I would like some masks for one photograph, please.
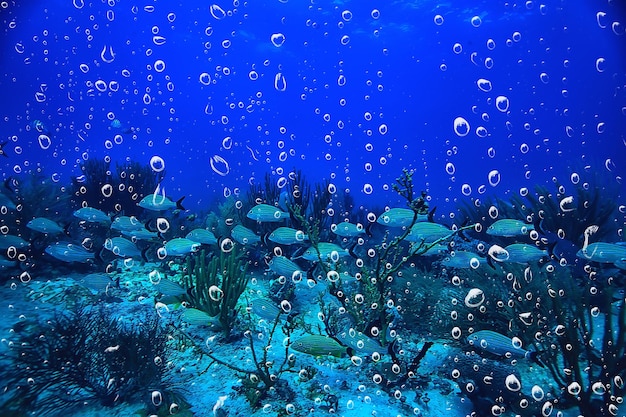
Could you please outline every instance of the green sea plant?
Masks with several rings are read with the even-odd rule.
[[[120,403],[135,401],[145,396],[147,389],[169,392],[165,365],[168,355],[166,330],[154,311],[147,311],[127,321],[121,317],[114,316],[103,307],[85,307],[74,311],[58,311],[47,321],[38,323],[16,334],[6,355],[13,365],[1,367],[0,372],[4,392],[0,409],[5,410],[37,410],[38,415],[45,415],[62,408],[88,403],[97,403],[110,408]]]
[[[197,254],[187,258],[187,274],[184,278],[188,293],[186,297],[191,307],[204,311],[211,317],[217,317],[222,327],[224,335],[227,340],[230,336],[237,319],[237,304],[248,283],[250,277],[247,273],[247,264],[242,258],[239,245],[235,245],[228,253],[221,249],[218,255],[207,255],[206,250],[202,250]]]

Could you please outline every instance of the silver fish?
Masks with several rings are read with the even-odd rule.
[[[17,208],[15,204],[9,197],[2,193],[0,193],[0,207],[5,207],[10,210],[16,210],[16,208]]]
[[[442,261],[442,265],[448,268],[459,268],[457,269],[478,268],[485,259],[481,257],[475,253],[468,251],[459,251],[454,251]]]
[[[453,232],[447,227],[438,223],[426,222],[420,222],[413,225],[406,239],[407,241],[414,242],[432,243],[451,234]]]
[[[212,245],[218,243],[217,239],[214,234],[210,231],[202,228],[198,228],[191,231],[186,235],[186,238],[193,241],[203,244]]]
[[[132,231],[144,229],[144,225],[134,216],[119,216],[114,219],[110,227],[113,230],[117,230],[122,232],[127,231]]]
[[[319,356],[328,355],[340,358],[347,355],[351,356],[352,349],[342,345],[336,340],[327,336],[317,335],[306,335],[292,342],[291,348],[299,352],[315,356]]]
[[[171,209],[177,209],[185,211],[185,209],[182,205],[182,202],[185,197],[184,196],[175,202],[170,199],[164,195],[156,193],[154,194],[150,194],[144,197],[138,204],[138,206],[148,210],[155,211],[163,211]]]
[[[267,204],[258,204],[250,209],[248,213],[247,212],[247,217],[258,222],[279,222],[285,219],[289,219],[289,213],[282,211],[278,208]]]
[[[243,245],[251,245],[259,243],[262,239],[251,230],[241,225],[236,225],[231,232],[231,237],[237,242]]]
[[[370,355],[376,352],[380,353],[384,353],[385,349],[375,340],[358,331],[351,329],[351,330],[338,333],[337,338],[341,343],[353,349],[358,354]]]
[[[301,269],[296,263],[289,259],[283,256],[275,256],[269,261],[268,266],[269,270],[280,276],[284,276],[290,278],[296,273],[302,273]]]
[[[134,258],[143,256],[141,252],[133,242],[127,239],[120,237],[114,237],[112,238],[107,238],[104,243],[104,248],[110,251],[116,255],[125,258]]]
[[[284,314],[284,311],[277,306],[272,302],[266,299],[262,298],[254,298],[250,303],[251,310],[259,317],[269,321],[274,321],[279,315]]]
[[[355,224],[345,221],[341,223],[331,225],[331,232],[332,232],[339,236],[346,237],[355,237],[365,233],[365,229],[362,224]]]
[[[111,223],[111,220],[107,214],[100,210],[95,208],[89,207],[84,207],[73,212],[74,217],[75,217],[88,222],[105,224],[107,225]]]
[[[0,250],[6,250],[12,247],[19,249],[24,248],[30,246],[29,242],[18,236],[7,234],[0,234]]]
[[[146,229],[138,229],[140,230],[125,231],[121,231],[122,235],[132,239],[133,241],[138,240],[154,240],[158,238],[158,233],[150,231]]]
[[[161,278],[155,285],[158,291],[165,296],[169,296],[176,297],[187,294],[187,290],[181,285],[173,281],[166,278]]]
[[[413,210],[408,209],[404,208],[391,208],[378,216],[377,223],[384,226],[393,227],[406,227],[410,226],[413,220],[414,214]],[[424,222],[428,220],[428,215],[422,214],[418,214],[416,221],[420,222]]]
[[[32,230],[42,233],[52,235],[60,234],[64,232],[64,229],[60,225],[53,221],[49,219],[41,217],[33,219],[27,223],[26,227]]]
[[[467,337],[467,340],[470,345],[480,350],[496,355],[506,357],[535,359],[536,353],[537,352],[524,349],[521,346],[521,342],[516,344],[513,339],[496,332],[489,330],[482,330],[473,333]]]
[[[529,231],[536,230],[532,224],[528,224],[520,220],[514,219],[500,219],[495,222],[488,227],[486,233],[491,236],[508,237],[512,237],[523,236],[528,235]]]
[[[108,287],[117,285],[116,284],[109,275],[102,273],[94,273],[84,276],[82,279],[78,280],[80,284],[88,288],[97,292],[105,291]]]
[[[582,249],[577,252],[577,256],[582,259],[600,263],[614,263],[619,262],[626,258],[626,246],[611,243],[599,242],[588,244],[584,250]]]
[[[524,263],[538,261],[544,258],[549,256],[548,251],[540,249],[533,245],[526,244],[520,243],[515,243],[505,247],[506,252],[508,252],[508,258],[503,262]]]
[[[164,247],[165,249],[165,254],[168,256],[180,256],[185,255],[196,252],[201,248],[201,244],[185,238],[174,238],[167,242]]]
[[[271,232],[268,237],[268,240],[278,244],[288,245],[302,243],[308,239],[308,237],[303,231],[294,229],[289,227],[279,227]]]
[[[309,261],[315,262],[321,258],[321,260],[326,261],[330,260],[334,262],[338,261],[342,257],[350,256],[349,251],[333,243],[320,242],[317,248],[317,252],[314,247],[310,247],[300,256]],[[319,258],[318,256],[318,252],[319,251]]]
[[[88,251],[80,245],[67,242],[57,242],[46,247],[45,252],[57,259],[64,262],[73,262],[86,263],[94,258],[94,253]]]

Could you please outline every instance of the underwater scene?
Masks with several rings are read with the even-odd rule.
[[[157,417],[329,416],[572,417],[626,416],[626,192],[626,2],[619,0],[474,1],[388,0],[51,0],[4,0],[0,10],[0,416]]]

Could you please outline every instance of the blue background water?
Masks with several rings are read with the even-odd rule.
[[[78,161],[109,156],[115,162],[128,158],[147,164],[155,154],[164,158],[167,176],[163,184],[171,196],[187,195],[186,204],[201,206],[237,188],[245,190],[250,182],[260,182],[268,171],[275,182],[297,168],[312,180],[331,179],[340,189],[349,188],[356,201],[364,201],[371,189],[378,201],[388,202],[391,197],[385,190],[403,168],[413,168],[439,206],[462,196],[462,185],[470,185],[469,195],[518,193],[520,188],[549,182],[553,176],[566,183],[573,172],[604,171],[612,178],[624,176],[624,137],[626,130],[626,40],[622,2],[595,1],[503,2],[468,2],[282,1],[216,2],[218,9],[205,2],[71,2],[5,2],[0,10],[4,32],[0,43],[2,138],[10,142],[3,147],[9,158],[1,158],[3,177],[40,167],[62,183],[79,174]],[[49,131],[50,146],[43,150],[31,122],[41,120]],[[469,121],[470,131],[464,138],[455,133],[452,122],[459,116]],[[217,155],[229,164],[226,176],[215,172],[209,161]],[[501,113],[494,103],[499,95],[509,98],[509,110]],[[491,81],[492,91],[482,92],[476,84],[482,78]],[[278,73],[283,75],[287,87],[281,92],[274,84]],[[500,182],[491,187],[488,176],[492,170],[498,170]],[[280,33],[285,37],[281,47],[274,46],[270,36]],[[483,125],[488,135],[480,138],[474,130]],[[122,130],[111,127],[111,119],[120,119]],[[215,168],[224,174],[226,167],[218,158]],[[156,45],[155,36],[165,37],[164,45]],[[209,85],[202,84],[202,73],[208,73]],[[481,21],[477,28],[471,19],[477,15]],[[134,134],[121,133],[132,126]]]

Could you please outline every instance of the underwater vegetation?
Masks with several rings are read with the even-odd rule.
[[[117,404],[145,398],[145,387],[150,387],[159,392],[167,392],[169,388],[167,380],[168,341],[166,328],[154,311],[145,310],[133,318],[117,317],[102,306],[88,306],[72,311],[59,311],[47,320],[30,324],[16,332],[4,359],[11,360],[10,365],[3,366],[1,372],[4,389],[2,410],[35,410],[41,415],[54,414],[70,406],[97,403],[107,407],[113,407]]]
[[[75,208],[87,206],[99,209],[107,213],[118,213],[123,211],[127,216],[140,214],[142,211],[137,205],[146,195],[154,193],[158,185],[165,174],[165,171],[155,173],[149,165],[130,160],[122,164],[116,164],[115,170],[111,170],[111,162],[103,159],[89,159],[81,163],[80,169],[83,174],[73,179],[71,190],[72,203]]]

